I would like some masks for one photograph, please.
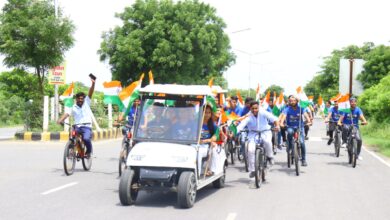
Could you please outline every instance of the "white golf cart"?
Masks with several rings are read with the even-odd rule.
[[[209,87],[189,85],[149,85],[140,89],[141,102],[140,113],[135,124],[133,137],[135,144],[128,156],[126,169],[121,177],[119,187],[119,197],[122,205],[131,205],[135,203],[139,190],[154,191],[177,191],[178,206],[185,208],[192,207],[196,199],[197,191],[211,183],[217,188],[224,187],[226,168],[227,163],[224,149],[218,146],[213,148],[200,144],[201,127],[204,115],[204,108],[206,97],[213,94]],[[214,173],[210,176],[206,175],[209,169]],[[202,155],[205,149],[209,152]]]

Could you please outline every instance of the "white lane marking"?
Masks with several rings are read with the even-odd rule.
[[[229,213],[226,219],[227,220],[235,220],[235,219],[237,215],[237,213]]]
[[[389,167],[390,167],[390,164],[380,157],[375,153],[369,150],[364,146],[363,145],[363,149],[367,152],[372,156],[377,159],[384,164]]]
[[[71,182],[73,183],[66,184],[62,186],[46,191],[42,193],[41,194],[41,195],[45,195],[61,190],[75,185],[79,183],[77,182]]]

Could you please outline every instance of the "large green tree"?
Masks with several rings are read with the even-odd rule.
[[[276,92],[277,97],[281,92],[284,92],[284,88],[280,86],[276,85],[272,85],[268,87],[264,92],[264,95],[265,97],[269,90],[270,92],[271,99],[273,99],[274,92]]]
[[[379,45],[369,52],[365,57],[366,62],[364,65],[364,70],[358,77],[365,89],[369,88],[379,83],[381,79],[390,74],[390,46]]]
[[[60,9],[57,18],[55,15],[55,10],[54,6],[50,0],[33,1],[31,0],[9,0],[0,13],[0,53],[4,55],[4,64],[9,67],[28,68],[34,68],[38,81],[40,94],[44,95],[44,87],[45,77],[49,68],[58,65],[62,62],[64,56],[64,52],[68,50],[73,44],[74,40],[72,36],[75,27],[69,19],[63,16]]]
[[[340,50],[337,49],[332,51],[331,55],[323,58],[323,63],[321,66],[322,70],[315,75],[312,80],[308,82],[304,89],[305,93],[313,95],[317,98],[320,94],[325,100],[329,100],[333,96],[337,94],[339,90],[339,67],[340,59],[348,59],[352,58],[359,59],[364,59],[367,54],[374,48],[374,44],[370,42],[366,42],[360,47],[355,45],[351,45]]]
[[[98,52],[102,61],[108,60],[114,79],[125,82],[129,79],[136,79],[141,72],[147,72],[152,68],[157,83],[180,83],[193,84],[206,83],[210,77],[221,78],[224,71],[233,63],[235,58],[230,49],[228,36],[223,31],[226,25],[222,19],[216,15],[216,10],[210,5],[193,0],[176,1],[168,0],[138,0],[130,7],[126,7],[124,12],[115,15],[122,20],[123,24],[103,34],[101,48]]]

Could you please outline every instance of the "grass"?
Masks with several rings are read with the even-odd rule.
[[[380,153],[388,157],[390,157],[390,125],[383,123],[383,124],[375,122],[369,122],[369,125],[365,126],[361,126],[361,131],[363,138],[363,144],[370,147],[373,147],[379,150]]]

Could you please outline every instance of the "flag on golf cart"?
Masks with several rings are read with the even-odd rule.
[[[302,89],[302,87],[300,86],[295,90],[297,91],[297,95],[299,99],[299,103],[300,107],[305,108],[310,104],[309,101],[308,97],[306,95]]]
[[[207,103],[212,108],[212,112],[215,113],[217,110],[217,105],[214,97],[209,95],[208,94],[205,98],[205,103]]]
[[[281,112],[281,110],[285,104],[284,99],[283,93],[281,92],[279,96],[275,101],[274,99],[274,106],[272,110],[274,115],[279,116]]]
[[[110,82],[105,82],[103,83],[104,89],[104,101],[103,99],[104,104],[113,104],[118,105],[120,111],[124,108],[123,104],[120,98],[119,99],[119,94],[121,91],[122,90],[121,83],[120,81],[112,81]]]
[[[123,104],[124,108],[126,108],[126,114],[129,112],[135,100],[139,98],[139,90],[141,87],[142,81],[144,77],[144,76],[143,72],[139,80],[137,81],[135,81],[125,88],[119,93],[119,97],[121,100]]]
[[[349,94],[347,94],[343,96],[339,99],[338,100],[338,109],[340,112],[349,113],[351,112],[350,107]]]
[[[60,97],[61,101],[62,100],[64,104],[64,106],[68,107],[72,107],[74,102],[73,97],[74,83],[72,82],[71,84],[64,92]]]
[[[153,74],[151,69],[148,74],[149,74],[149,85],[153,85],[154,83],[154,79]]]

